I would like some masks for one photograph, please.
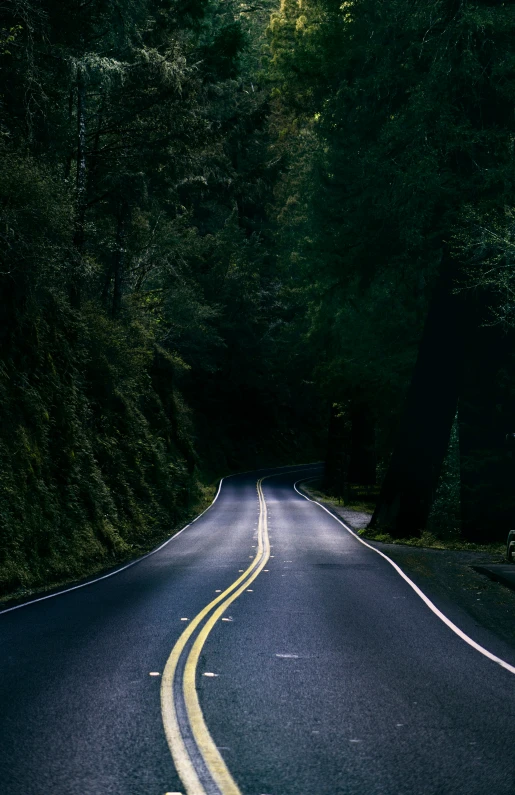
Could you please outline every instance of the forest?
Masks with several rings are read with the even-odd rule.
[[[515,356],[515,6],[489,0],[0,0],[0,414],[0,596],[47,586],[92,573],[150,549],[210,501],[216,479],[231,472],[263,466],[326,460],[324,491],[344,498],[350,487],[364,489],[376,505],[370,529],[396,539],[419,538],[427,529],[468,543],[502,542],[515,520]]]

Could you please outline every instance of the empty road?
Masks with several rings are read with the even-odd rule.
[[[515,668],[515,653],[462,616],[450,615],[465,633],[508,663],[506,668],[471,646],[440,618],[386,560],[363,544],[322,508],[298,494],[293,483],[318,471],[308,466],[256,472],[225,478],[213,507],[158,551],[117,574],[84,587],[0,614],[0,792],[4,795],[160,795],[167,793],[214,795],[511,795],[515,792]]]

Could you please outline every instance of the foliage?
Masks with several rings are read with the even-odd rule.
[[[478,0],[456,3],[449,0],[286,0],[253,4],[207,0],[121,0],[117,3],[3,0],[0,30],[0,299],[4,316],[0,331],[0,383],[3,414],[0,469],[1,580],[4,591],[76,575],[149,545],[189,511],[208,480],[229,469],[319,456],[320,434],[336,404],[356,447],[358,421],[378,472],[389,472],[408,387],[417,368],[434,289],[444,277],[459,296],[461,335],[480,342],[481,356],[465,343],[469,371],[477,361],[486,372],[490,340],[477,335],[483,324],[513,324],[513,98],[515,91],[515,7]],[[457,527],[457,443],[454,435],[428,529],[437,534]],[[500,401],[491,400],[491,437],[506,420],[513,391],[509,357],[498,354],[492,380],[504,402],[502,420],[493,416]],[[482,488],[490,488],[488,461],[504,459],[486,430],[468,458],[483,450]],[[471,378],[462,404],[474,419],[485,396]],[[421,490],[434,489],[440,464],[439,458],[421,479]],[[416,409],[418,428],[432,416],[427,394]]]
[[[439,539],[445,541],[459,540],[461,519],[460,504],[460,461],[458,417],[456,416],[451,432],[447,454],[444,460],[437,489],[432,504],[431,511],[428,518],[427,532]]]
[[[464,293],[475,291],[474,301],[464,295],[463,334],[470,336],[487,319],[486,307],[490,303],[490,322],[511,322],[511,288],[510,209],[513,205],[513,118],[509,110],[515,93],[514,52],[515,13],[511,3],[386,0],[351,0],[342,4],[328,0],[284,0],[272,18],[269,30],[275,149],[285,168],[276,193],[276,217],[286,263],[300,271],[309,323],[306,335],[316,354],[316,376],[330,402],[350,405],[366,401],[376,418],[376,442],[380,468],[388,470],[407,388],[412,376],[434,286],[443,277]],[[420,399],[418,424],[429,422],[430,398]],[[420,476],[421,491],[433,488]],[[435,390],[444,389],[433,380]],[[407,466],[417,468],[415,459]]]
[[[311,442],[310,432],[297,434],[296,428],[312,410],[309,397],[292,414],[289,403],[302,376],[283,362],[293,322],[284,303],[285,288],[274,273],[275,262],[265,208],[276,176],[268,162],[267,93],[260,74],[267,3],[253,19],[240,4],[192,0],[125,0],[115,3],[7,0],[2,5],[0,52],[2,122],[0,129],[0,288],[3,319],[0,334],[0,379],[2,423],[0,466],[0,590],[4,593],[76,577],[150,547],[195,508],[205,491],[202,480],[267,459],[289,459]],[[273,430],[271,443],[264,442],[264,429]]]
[[[456,254],[466,262],[462,277],[456,289],[462,292],[469,291],[479,292],[485,295],[488,308],[484,318],[485,325],[500,325],[505,328],[513,327],[515,320],[515,245],[514,210],[510,207],[482,212],[482,208],[464,208],[461,223],[453,239]]]

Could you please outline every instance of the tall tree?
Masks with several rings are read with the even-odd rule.
[[[397,535],[417,533],[424,527],[456,408],[466,339],[481,319],[454,290],[466,263],[451,254],[451,241],[460,225],[464,206],[502,207],[512,192],[512,157],[509,143],[514,129],[506,98],[513,95],[513,76],[505,55],[513,50],[514,7],[481,2],[408,3],[403,0],[322,2],[284,3],[273,29],[277,40],[275,70],[290,83],[277,85],[295,123],[313,131],[322,144],[310,228],[312,255],[305,246],[306,272],[334,295],[320,299],[321,312],[331,316],[337,337],[348,334],[331,305],[353,301],[366,307],[368,295],[381,290],[401,291],[400,313],[391,317],[393,327],[402,328],[405,313],[411,318],[408,338],[398,337],[405,347],[404,369],[396,372],[401,391],[395,401],[402,406],[403,386],[419,340],[418,355],[395,447],[373,522],[386,524]],[[342,374],[342,384],[348,384],[348,374]],[[298,111],[302,104],[308,108],[307,114]]]

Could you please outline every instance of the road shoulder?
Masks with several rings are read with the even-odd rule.
[[[389,556],[436,604],[443,607],[457,608],[467,614],[474,624],[492,633],[515,651],[515,592],[500,582],[496,582],[475,569],[505,564],[505,560],[497,553],[413,547],[401,544],[390,544],[371,540],[365,537],[366,542]],[[326,498],[322,503],[356,531],[362,530],[369,522],[371,515],[363,511],[354,511]],[[313,493],[306,485],[301,486],[307,496],[320,500],[319,492]]]

